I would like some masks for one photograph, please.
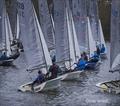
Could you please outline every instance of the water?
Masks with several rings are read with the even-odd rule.
[[[49,92],[39,93],[28,93],[30,92],[24,93],[17,91],[17,88],[22,84],[31,80],[31,74],[25,71],[26,64],[25,63],[24,59],[25,59],[24,55],[21,55],[21,57],[15,61],[15,66],[9,67],[0,67],[0,106],[120,106],[120,95],[111,94],[105,93],[100,92],[100,91],[95,85],[96,83],[107,80],[116,79],[120,77],[120,75],[117,73],[109,73],[109,59],[103,61],[103,63],[98,70],[94,71],[88,71],[82,74],[79,80],[78,81],[66,82],[62,82],[62,85],[57,90]]]

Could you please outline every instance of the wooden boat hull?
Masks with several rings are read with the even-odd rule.
[[[120,80],[115,80],[117,81],[108,81],[96,84],[97,87],[101,89],[100,90],[104,92],[113,93],[120,94]]]
[[[72,71],[74,72],[69,72],[65,74],[60,76],[61,77],[61,81],[63,81],[74,80],[79,79],[80,75],[82,71]]]
[[[25,92],[29,91],[30,92],[38,92],[50,90],[54,89],[60,86],[60,82],[61,78],[54,78],[56,79],[52,79],[44,82],[40,84],[33,87],[34,89],[33,91],[31,84],[33,83],[31,82],[30,82],[20,86],[18,89],[20,91]]]

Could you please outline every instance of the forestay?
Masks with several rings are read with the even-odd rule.
[[[36,11],[35,13],[34,7],[31,1],[32,0],[18,0],[18,3],[22,6],[18,7],[18,9],[20,17],[20,30],[22,33],[21,32],[21,36],[23,43],[23,45],[25,49],[25,55],[26,55],[29,67],[27,68],[31,70],[32,69],[34,70],[36,68],[41,68],[46,67],[48,70],[49,65],[51,65],[52,64],[48,50],[43,34],[37,18]],[[24,27],[25,29],[21,28]],[[21,7],[23,8],[20,8]]]
[[[120,1],[118,0],[113,0],[112,2],[111,17],[111,45],[110,54],[111,52],[110,57],[111,58],[110,61],[111,67],[113,70],[117,70],[115,69],[119,70],[120,68]]]
[[[52,21],[49,11],[48,7],[47,0],[38,0],[39,10],[40,22],[43,33],[45,37],[46,42],[49,49],[49,50],[53,49],[55,44],[54,39],[54,33],[53,28]]]

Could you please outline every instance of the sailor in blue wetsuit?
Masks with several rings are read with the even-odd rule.
[[[77,65],[74,70],[84,70],[85,69],[86,61],[85,62],[83,54],[81,54],[81,58],[79,59],[78,63],[74,63]]]
[[[90,58],[89,62],[98,62],[99,60],[99,56],[97,52],[95,51],[93,56]]]
[[[101,46],[101,53],[105,53],[105,47],[103,43]]]
[[[39,69],[37,78],[33,81],[32,86],[33,89],[34,84],[39,84],[45,81],[45,76]]]
[[[7,57],[6,52],[3,52],[3,53],[0,58],[0,60],[4,60],[8,59],[8,55]]]

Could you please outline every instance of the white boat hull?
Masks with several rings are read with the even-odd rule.
[[[74,80],[81,78],[80,77],[80,75],[82,71],[75,71],[73,72],[69,72],[61,76],[59,77],[61,77],[61,81]]]
[[[38,85],[33,87],[34,89],[34,91],[32,89],[32,85],[31,87],[32,82],[30,82],[20,86],[18,89],[20,91],[25,92],[30,91],[28,92],[38,92],[50,90],[54,89],[60,86],[60,82],[61,78],[54,78],[56,79],[52,79],[44,82]]]
[[[103,92],[113,93],[120,94],[120,80],[115,80],[117,81],[110,81],[102,82],[95,85],[99,88],[101,88],[99,89]]]
[[[107,58],[107,54],[105,53],[101,53],[100,56],[101,59],[106,59]]]

